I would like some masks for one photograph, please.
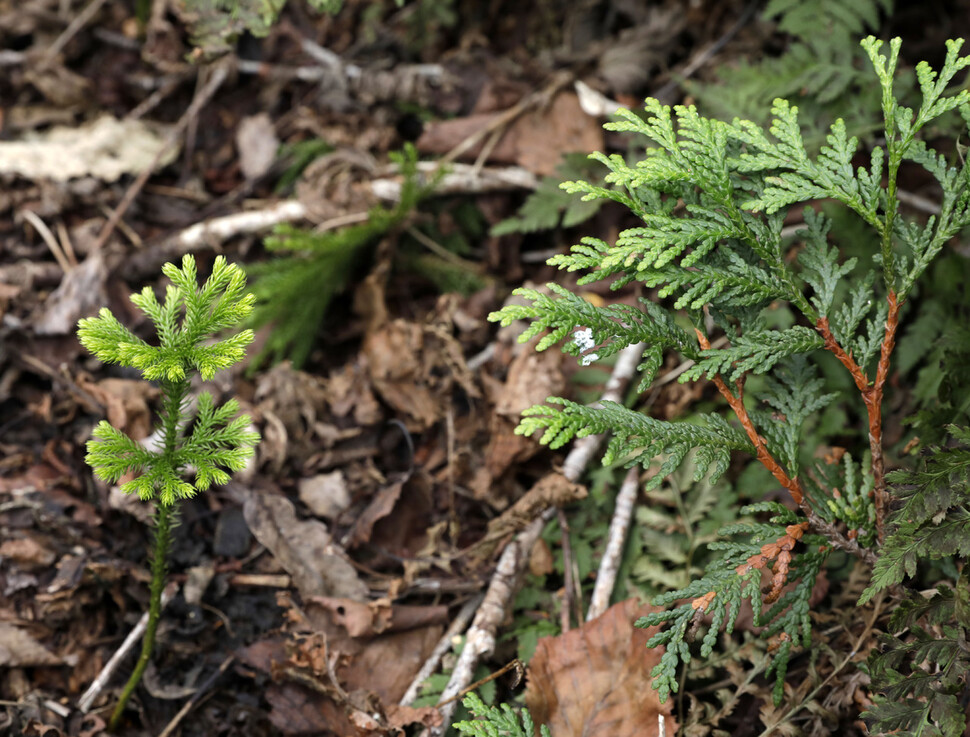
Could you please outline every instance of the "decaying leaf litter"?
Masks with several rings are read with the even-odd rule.
[[[154,278],[160,264],[189,251],[204,263],[220,252],[245,265],[271,259],[262,238],[275,225],[291,223],[329,232],[367,221],[369,208],[401,198],[402,182],[387,153],[414,141],[425,177],[445,164],[434,201],[371,244],[320,324],[306,365],[251,363],[212,388],[223,397],[238,396],[264,436],[250,472],[188,504],[178,529],[158,653],[124,734],[441,734],[463,689],[517,655],[509,631],[515,593],[528,569],[555,580],[560,611],[527,611],[526,617],[574,629],[537,647],[525,701],[554,732],[623,735],[673,734],[683,715],[657,703],[646,685],[654,657],[630,624],[641,611],[632,599],[607,610],[610,588],[594,595],[588,623],[571,565],[556,575],[542,531],[562,505],[566,523],[596,462],[592,440],[561,456],[513,433],[519,411],[552,395],[624,398],[632,358],[588,370],[555,351],[537,354],[485,320],[515,285],[560,279],[541,261],[572,243],[570,233],[466,237],[460,206],[472,204],[487,227],[513,215],[525,194],[558,169],[563,154],[627,147],[601,130],[606,113],[662,90],[679,101],[678,79],[751,53],[773,36],[744,3],[550,4],[541,9],[445,2],[461,20],[453,25],[418,12],[434,4],[351,3],[333,19],[293,4],[267,38],[243,37],[234,52],[210,63],[191,63],[186,17],[177,4],[156,0],[141,21],[128,3],[0,2],[0,214],[0,699],[0,734],[99,735],[127,662],[104,670],[142,616],[147,593],[147,507],[93,480],[81,457],[91,427],[103,417],[139,441],[150,437],[158,390],[89,359],[74,337],[75,322],[103,305],[135,322],[127,294]],[[689,734],[706,734],[703,717],[744,723],[746,710],[768,709],[754,652],[749,671],[730,663],[720,707],[695,694]],[[451,253],[421,228],[431,223],[438,238],[464,237],[466,252],[451,259],[474,267],[475,290],[445,293],[401,256],[408,236],[429,254]],[[670,380],[684,369],[672,360],[649,394],[652,412],[673,417],[701,395]],[[447,674],[442,695],[419,707],[409,701],[430,670]],[[608,238],[622,225],[607,207],[585,226]],[[327,152],[294,169],[295,145],[323,140]],[[611,540],[623,533],[638,479],[632,473],[616,524]],[[841,699],[864,698],[864,683],[846,672]],[[497,680],[502,699],[520,692],[510,676]],[[620,554],[613,552],[598,584],[616,575]],[[813,718],[840,707],[828,695]],[[842,670],[812,662],[833,679]],[[761,713],[766,724],[786,715]]]

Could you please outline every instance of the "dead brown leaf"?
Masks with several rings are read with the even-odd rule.
[[[342,471],[337,470],[330,473],[317,475],[299,480],[298,485],[298,494],[300,499],[316,516],[328,519],[334,518],[350,505],[351,499],[347,487],[347,483]]]
[[[273,725],[284,735],[309,734],[327,735],[342,734],[333,730],[347,723],[342,708],[332,701],[292,683],[273,684],[266,689],[265,697],[271,708],[269,718]]]
[[[340,621],[365,620],[371,615],[363,612],[369,605],[332,599],[315,599],[308,601],[305,611],[297,608],[286,594],[279,596],[281,606],[287,607],[287,619],[294,632],[286,643],[278,639],[258,642],[237,653],[240,664],[267,672],[283,682],[272,684],[264,693],[271,708],[270,719],[283,735],[309,733],[325,735],[336,734],[342,737],[398,734],[403,726],[416,722],[428,725],[438,725],[438,710],[398,708],[397,703],[441,636],[444,626],[419,624],[420,616],[411,620],[418,626],[399,632],[386,631],[363,641],[351,636]],[[376,615],[394,626],[395,608],[385,602],[377,607]],[[348,616],[350,607],[357,612]]]
[[[23,733],[24,737],[65,737],[65,733],[59,728],[55,726],[46,724],[32,718],[23,728]]]
[[[403,320],[397,320],[366,336],[362,351],[366,359],[371,381],[375,389],[390,406],[406,415],[416,430],[425,430],[433,425],[442,415],[440,400],[434,396],[421,368],[420,355],[424,349],[424,332],[420,325]]]
[[[442,722],[440,711],[434,707],[420,707],[404,706],[397,704],[390,704],[386,710],[386,717],[391,728],[402,731],[405,726],[417,723],[429,728],[440,726]]]
[[[599,617],[558,637],[541,639],[529,667],[526,702],[535,722],[548,725],[554,737],[656,737],[658,733],[658,715],[665,715],[666,735],[677,734],[677,725],[670,716],[672,701],[662,705],[651,685],[650,671],[660,660],[662,649],[646,649],[646,643],[656,630],[633,628],[635,619],[657,609],[630,599],[612,607]]]
[[[33,322],[33,331],[39,335],[65,335],[74,331],[80,318],[93,313],[108,300],[105,287],[107,273],[103,260],[98,253],[87,258],[80,264],[66,273],[60,284],[42,305]]]
[[[447,623],[448,607],[444,605],[426,606],[393,605],[386,599],[363,603],[345,599],[321,597],[313,597],[311,601],[322,606],[330,611],[333,621],[343,627],[351,637],[371,637],[381,634]]]
[[[551,104],[521,115],[510,125],[489,154],[488,161],[494,163],[517,164],[539,175],[552,176],[563,152],[590,152],[603,149],[604,144],[603,131],[598,121],[583,111],[575,94],[571,92],[562,92],[554,98]],[[423,153],[445,154],[474,134],[492,124],[499,114],[479,114],[428,124],[417,143],[418,150]],[[465,160],[476,160],[483,148],[479,143],[461,156]]]
[[[236,134],[236,144],[239,154],[239,164],[245,178],[250,180],[257,179],[267,173],[276,159],[280,144],[272,120],[268,114],[264,112],[254,115],[245,117],[240,121]]]
[[[33,537],[24,537],[4,541],[0,546],[0,559],[8,558],[14,560],[23,568],[30,570],[49,567],[56,558],[56,554]]]
[[[254,535],[272,554],[292,577],[302,597],[321,596],[338,596],[363,601],[367,599],[368,589],[349,562],[341,555],[332,540],[326,525],[318,520],[298,520],[292,503],[284,497],[277,495],[250,493],[246,499],[243,508],[246,521]]]
[[[320,377],[295,369],[287,362],[282,362],[258,378],[254,396],[258,413],[271,420],[272,424],[264,435],[264,441],[259,445],[262,457],[270,430],[275,438],[275,453],[273,457],[279,463],[286,457],[306,458],[319,448],[322,440],[318,430],[328,416],[326,382]]]
[[[25,630],[8,623],[0,623],[0,667],[26,667],[59,665],[62,661],[37,641]]]
[[[562,368],[562,356],[556,351],[551,350],[542,352],[526,351],[515,354],[509,367],[507,378],[500,388],[496,387],[493,393],[495,408],[489,424],[489,440],[484,453],[485,462],[472,481],[472,490],[477,498],[501,504],[501,500],[496,498],[494,480],[499,478],[512,466],[528,459],[537,453],[541,447],[533,439],[516,434],[515,430],[522,411],[536,404],[542,403],[550,396],[562,395],[566,387],[566,380]]]
[[[149,436],[153,430],[152,414],[150,404],[159,396],[159,388],[146,381],[118,378],[105,378],[96,383],[79,378],[78,385],[89,393],[105,406],[108,421],[115,427],[123,431],[135,440],[141,440]]]
[[[353,419],[360,425],[373,425],[383,420],[383,412],[372,391],[369,382],[359,367],[353,364],[348,364],[329,375],[326,385],[326,396],[332,411],[338,417],[345,417],[352,414]]]
[[[388,516],[392,511],[400,498],[404,485],[404,480],[384,486],[373,498],[368,505],[358,517],[346,543],[349,548],[353,548],[370,541],[374,526],[378,521]]]

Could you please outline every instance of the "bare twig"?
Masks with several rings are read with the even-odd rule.
[[[180,232],[176,237],[177,250],[184,251],[195,249],[207,244],[220,243],[234,236],[264,231],[278,224],[302,220],[308,217],[308,209],[298,200],[283,200],[263,209],[240,212],[197,223]],[[538,182],[532,173],[518,167],[484,169],[476,175],[468,165],[454,165],[435,190],[443,194],[476,194],[484,192],[511,189],[534,189]],[[395,179],[379,178],[369,183],[374,196],[390,201],[399,200],[401,191],[401,182]],[[353,212],[325,221],[315,228],[316,233],[368,221],[368,212]],[[434,162],[421,162],[418,171],[429,172],[437,166]]]
[[[525,666],[517,657],[498,670],[493,672],[469,685],[464,689],[446,701],[442,701],[437,704],[437,708],[441,708],[447,704],[455,702],[467,694],[485,684],[490,682],[512,670],[516,670],[516,684],[520,680],[525,671]]]
[[[561,628],[564,633],[571,630],[571,612],[575,604],[575,587],[573,577],[573,559],[570,538],[570,531],[567,517],[562,508],[557,508],[557,518],[561,533],[561,541],[563,557],[564,587],[564,592],[560,615]]]
[[[416,699],[421,686],[436,670],[442,657],[453,647],[453,639],[464,631],[483,600],[484,595],[479,594],[468,601],[464,604],[453,621],[413,680],[399,703],[403,705],[408,705]]]
[[[96,699],[104,689],[124,659],[135,646],[146,630],[150,613],[145,612],[119,648],[112,656],[89,687],[77,702],[77,708],[83,713],[87,713]],[[161,606],[163,610],[179,588],[176,583],[170,583],[163,591],[161,599]]]
[[[535,174],[521,167],[516,166],[504,167],[488,167],[477,169],[472,165],[457,163],[447,164],[447,170],[437,183],[434,193],[440,195],[465,194],[479,194],[489,192],[523,189],[536,189],[539,181]],[[380,178],[370,181],[371,192],[377,197],[389,201],[399,201],[402,184],[399,178]],[[434,177],[441,166],[440,162],[431,161],[417,163],[418,172],[429,177]]]
[[[219,677],[224,673],[235,660],[235,655],[231,654],[225,658],[216,671],[200,686],[186,703],[182,707],[165,728],[159,733],[158,737],[170,737],[188,713],[199,703],[202,698],[214,684]]]
[[[57,222],[58,240],[68,261],[72,267],[78,267],[78,262],[68,230],[63,221],[59,220]]]
[[[23,218],[29,222],[41,237],[55,258],[55,259],[65,274],[70,271],[77,265],[76,260],[72,264],[61,245],[52,232],[39,216],[28,208],[22,211]]]
[[[278,224],[300,220],[306,218],[306,208],[297,200],[285,200],[265,209],[237,213],[197,223],[182,231],[177,237],[177,243],[180,250],[188,251],[210,243],[220,243],[234,236],[264,231]]]
[[[639,467],[633,467],[628,473],[617,496],[607,538],[607,544],[598,571],[589,609],[585,621],[590,621],[603,614],[609,608],[609,601],[614,588],[629,527],[633,514],[634,506],[639,489]]]
[[[162,85],[152,93],[127,114],[126,118],[129,120],[136,120],[145,116],[178,88],[187,77],[183,75],[175,75],[164,80]]]
[[[179,138],[228,77],[228,67],[223,64],[213,68],[210,78],[195,97],[175,126],[169,133],[165,142],[159,149],[150,165],[135,179],[103,228],[93,249],[100,250],[107,242],[120,220],[138,195],[154,172],[155,167],[175,144]]]
[[[503,551],[483,601],[468,632],[465,643],[448,683],[441,696],[442,726],[430,729],[432,737],[441,737],[451,720],[455,706],[453,699],[472,682],[474,671],[480,659],[494,651],[496,643],[496,633],[516,592],[522,574],[527,564],[530,551],[539,538],[545,525],[555,515],[555,509],[548,509],[510,542]]]
[[[92,0],[71,22],[56,40],[48,47],[40,64],[42,68],[48,66],[78,32],[84,28],[93,18],[107,0]]]

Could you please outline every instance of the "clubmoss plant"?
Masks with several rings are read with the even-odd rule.
[[[663,463],[650,484],[656,487],[694,451],[697,478],[725,474],[732,453],[745,453],[765,467],[790,498],[788,506],[765,500],[741,510],[768,520],[721,530],[735,539],[710,545],[724,555],[685,588],[659,596],[654,603],[675,607],[640,619],[639,626],[664,626],[648,643],[667,647],[652,676],[662,700],[679,689],[678,665],[691,659],[691,635],[711,617],[699,651],[710,656],[722,627],[730,634],[746,598],[769,645],[776,703],[781,701],[789,657],[811,637],[810,599],[815,580],[833,549],[843,549],[876,566],[871,592],[898,581],[899,550],[917,539],[887,538],[894,493],[886,481],[882,409],[902,307],[933,260],[960,230],[970,225],[970,165],[962,158],[949,162],[919,138],[923,128],[956,110],[970,127],[970,93],[958,84],[970,61],[960,56],[961,40],[947,42],[946,58],[939,72],[923,61],[915,69],[923,103],[915,110],[899,105],[894,89],[901,40],[884,43],[870,36],[862,44],[880,84],[884,144],[864,153],[841,119],[834,122],[818,155],[807,152],[796,106],[775,99],[769,129],[745,120],[726,122],[701,116],[693,106],[672,108],[648,99],[644,118],[624,110],[609,129],[640,134],[654,142],[642,160],[632,165],[620,156],[594,155],[609,168],[608,188],[578,181],[563,186],[590,199],[611,199],[629,208],[643,223],[622,233],[614,245],[590,238],[549,262],[565,270],[586,272],[579,284],[612,278],[614,288],[634,282],[656,289],[659,300],[599,307],[552,283],[547,294],[531,289],[516,290],[532,304],[508,306],[490,317],[506,326],[519,319],[532,321],[521,340],[541,335],[539,351],[563,340],[563,350],[587,362],[612,355],[631,345],[644,344],[640,390],[649,386],[669,350],[694,363],[680,380],[710,380],[734,417],[714,412],[695,422],[661,421],[614,403],[588,407],[556,397],[526,411],[518,431],[554,447],[591,434],[611,433],[604,462]],[[853,408],[862,419],[854,457],[825,467],[805,440],[807,423],[836,398],[841,384],[817,371],[820,360],[841,371],[856,389]],[[858,217],[877,237],[879,248],[850,257],[829,240],[830,221],[812,205],[830,199]],[[899,207],[898,180],[901,167],[922,168],[938,184],[940,213],[927,219],[907,218]],[[800,212],[804,224],[792,241],[782,233],[787,216]],[[773,327],[781,310],[789,316],[786,328]],[[711,347],[716,333],[729,339],[725,348]],[[957,534],[939,530],[953,547]]]
[[[139,369],[147,380],[158,381],[162,392],[158,447],[149,450],[103,420],[97,425],[87,446],[86,460],[98,478],[114,484],[127,475],[134,476],[119,488],[155,504],[155,540],[151,570],[149,619],[139,659],[108,724],[113,731],[150,660],[160,614],[167,556],[180,501],[230,479],[229,471],[239,471],[252,456],[260,435],[250,428],[250,417],[238,414],[240,405],[233,399],[217,408],[209,392],[199,394],[194,421],[187,411],[190,376],[196,371],[204,381],[242,359],[254,333],[248,329],[214,343],[210,338],[239,324],[252,311],[254,296],[246,293],[245,275],[240,268],[217,256],[210,278],[199,288],[194,257],[185,255],[180,269],[173,263],[164,264],[162,271],[172,281],[161,304],[150,286],[131,296],[131,301],[151,319],[157,331],[158,345],[149,344],[125,328],[106,307],[95,318],[83,318],[78,325],[79,341],[100,360]],[[195,472],[192,482],[185,478],[191,468]]]

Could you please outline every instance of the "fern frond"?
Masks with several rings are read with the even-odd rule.
[[[765,18],[778,18],[779,30],[801,38],[809,38],[833,33],[859,35],[867,28],[878,28],[880,10],[888,14],[892,10],[893,0],[770,0],[762,13]]]
[[[595,160],[581,155],[565,154],[556,168],[556,176],[543,177],[535,191],[529,195],[514,217],[498,222],[491,230],[491,236],[500,236],[515,233],[531,233],[542,230],[549,230],[557,227],[571,228],[593,217],[603,204],[602,200],[571,197],[560,185],[565,181],[570,181],[580,177],[594,178],[600,174],[599,166],[592,165]]]
[[[872,722],[871,731],[875,734],[899,730],[900,734],[938,735],[942,737],[961,737],[966,727],[966,713],[960,702],[966,691],[965,677],[970,665],[970,657],[966,654],[967,631],[961,627],[943,625],[939,635],[932,635],[916,625],[912,627],[905,641],[890,635],[882,637],[883,652],[874,652],[868,660],[873,683],[882,690],[873,706],[862,716]]]
[[[873,571],[872,582],[860,598],[860,604],[868,601],[879,591],[915,575],[917,564],[922,560],[936,560],[949,555],[970,556],[970,429],[950,427],[952,437],[959,445],[931,449],[922,469],[910,472],[897,471],[888,475],[888,480],[894,484],[895,496],[904,503],[889,519],[889,533]]]

